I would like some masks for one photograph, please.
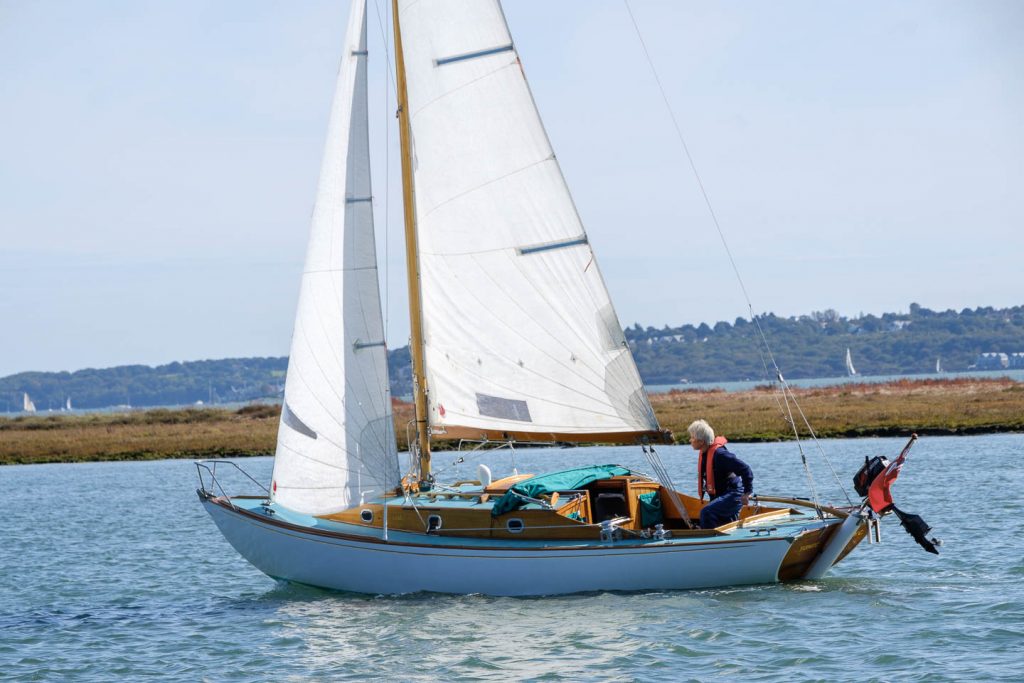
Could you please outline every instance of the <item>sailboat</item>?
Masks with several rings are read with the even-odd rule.
[[[672,440],[654,414],[581,222],[541,121],[498,0],[392,0],[416,419],[410,426],[409,467],[402,467],[395,444],[374,244],[368,144],[366,1],[353,0],[329,125],[295,323],[271,482],[253,495],[229,496],[217,471],[237,463],[199,461],[199,499],[229,543],[252,564],[274,579],[339,590],[383,595],[423,591],[501,595],[547,595],[599,590],[681,589],[819,578],[866,537],[873,522],[862,505],[830,506],[814,501],[761,495],[735,520],[713,529],[696,528],[703,501],[676,488],[655,448]],[[655,477],[609,463],[494,479],[482,464],[476,480],[444,483],[431,470],[431,447],[437,439],[513,448],[519,444],[630,443],[645,454]]]
[[[36,412],[36,407],[34,403],[27,392],[23,392],[23,412],[27,412],[32,413]]]
[[[857,371],[854,367],[852,360],[851,352],[849,348],[847,348],[845,358],[845,363],[847,375],[851,377],[857,375]]]
[[[937,359],[935,365],[935,372],[936,374],[940,374],[944,372],[944,371],[941,364],[941,357],[937,357]]]

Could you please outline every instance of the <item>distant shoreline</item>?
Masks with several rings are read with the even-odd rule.
[[[0,419],[0,464],[17,464],[262,456],[274,453],[280,410],[276,405],[250,405],[234,411],[220,408],[186,409],[155,409],[125,413],[50,414]],[[1024,431],[1024,384],[1010,379],[961,378],[912,380],[793,389],[794,395],[819,438],[843,438],[920,435],[960,435]],[[673,431],[677,442],[686,443],[686,427],[693,419],[704,418],[733,442],[786,441],[795,438],[780,414],[778,393],[765,387],[732,393],[721,389],[692,389],[651,395],[651,403],[663,428]],[[394,409],[396,425],[406,425],[413,413],[411,404],[395,400]],[[404,448],[404,429],[396,429],[400,448]],[[800,438],[809,436],[803,427]]]

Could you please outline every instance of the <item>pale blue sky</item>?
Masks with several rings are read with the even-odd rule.
[[[325,128],[348,7],[345,1],[198,0],[77,2],[0,0],[0,374],[287,353]],[[898,2],[740,1],[727,3],[633,0],[633,8],[757,310],[789,316],[832,307],[845,314],[906,310],[911,301],[937,309],[1024,304],[1024,2],[983,0]],[[746,306],[686,163],[621,0],[508,0],[504,6],[532,88],[624,325],[700,323],[747,316]],[[392,104],[384,105],[382,33],[374,15],[382,1],[370,0],[375,191],[382,260],[387,247],[389,341],[400,347],[408,337],[396,159],[385,184],[384,125],[393,127]],[[392,200],[385,231],[385,196]]]

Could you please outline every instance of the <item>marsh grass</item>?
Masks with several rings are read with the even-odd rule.
[[[0,420],[0,460],[1,464],[218,457],[260,455],[273,453],[280,409],[272,406],[250,406],[238,411],[216,409],[154,410],[109,414],[59,415],[40,417],[22,417]]]
[[[796,404],[784,401],[779,392],[766,387],[730,394],[723,391],[676,391],[651,397],[652,403],[662,425],[674,431],[677,440],[685,436],[687,424],[698,417],[706,419],[720,432],[737,441],[785,440],[793,438],[793,431],[784,417],[791,413],[803,438],[808,432],[800,411],[821,438],[921,434],[965,434],[1007,431],[1024,431],[1024,385],[1009,379],[902,380],[881,384],[854,384],[808,389],[795,389]]]
[[[280,407],[254,404],[235,411],[214,408],[177,410],[161,409],[111,414],[24,416],[0,420],[0,464],[179,458],[238,457],[272,454],[275,446]],[[798,404],[820,438],[920,434],[966,434],[1024,430],[1024,384],[1007,379],[972,379],[903,380],[882,384],[850,384],[831,387],[793,390]],[[704,418],[733,441],[767,441],[791,439],[794,433],[783,416],[791,410],[804,438],[808,434],[798,410],[769,387],[743,392],[686,390],[651,396],[652,404],[662,426],[673,431],[678,441],[686,442],[686,427],[695,418]],[[404,449],[414,411],[411,404],[393,401],[398,447]]]

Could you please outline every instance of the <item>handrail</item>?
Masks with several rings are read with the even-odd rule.
[[[200,483],[200,490],[204,493],[212,495],[215,488],[232,508],[235,507],[226,491],[216,475],[216,469],[219,464],[223,464],[230,465],[261,489],[269,498],[271,494],[270,490],[251,475],[235,462],[228,460],[203,460],[195,462]],[[203,469],[209,474],[210,480],[210,488],[206,488],[208,487],[203,475]]]
[[[827,512],[841,519],[846,518],[851,513],[833,507],[822,505],[817,505],[812,501],[807,500],[778,497],[773,497],[756,495],[751,497],[755,502],[763,502],[780,503],[819,510]]]

